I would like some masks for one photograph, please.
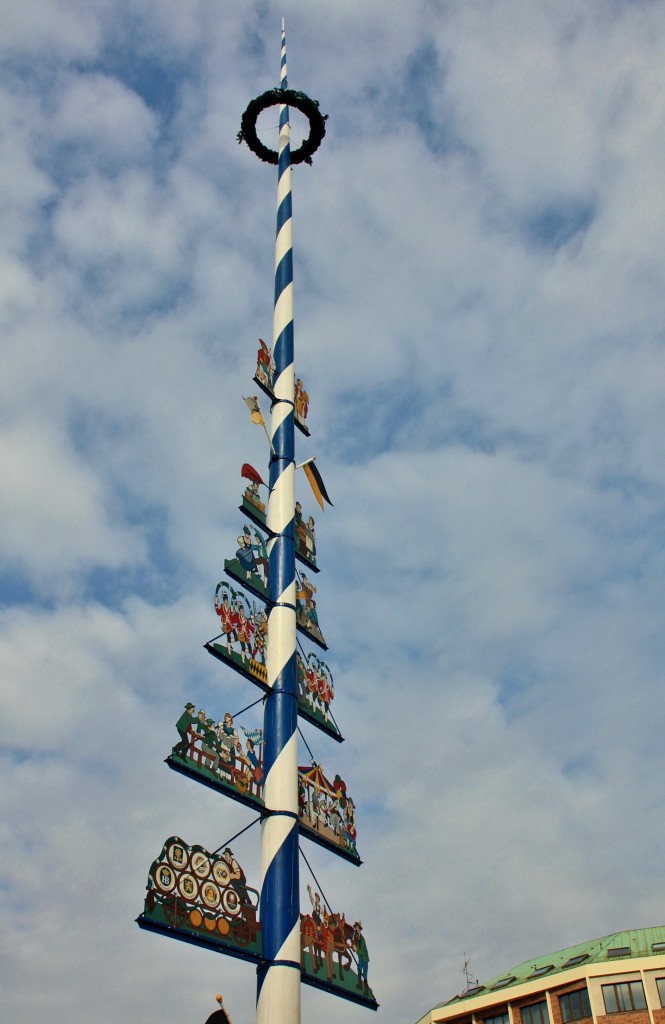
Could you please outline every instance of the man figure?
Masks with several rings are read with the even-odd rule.
[[[234,726],[233,719],[228,711],[224,716],[223,723],[219,723],[218,730],[219,745],[223,761],[228,764],[232,764],[234,759],[234,751],[239,741],[237,731]]]
[[[195,709],[195,705],[191,703],[186,703],[184,712],[177,721],[176,726],[177,731],[180,737],[180,742],[175,745],[172,750],[173,754],[183,759],[186,757],[189,747],[189,742],[188,731],[190,726],[196,723],[197,720],[193,713]]]
[[[251,656],[252,646],[251,636],[254,631],[254,625],[246,616],[244,607],[241,603],[238,609],[236,625],[236,634],[240,645],[241,659],[242,663],[245,664],[245,656],[247,653],[248,660]]]
[[[236,551],[236,555],[241,567],[245,573],[246,579],[249,580],[252,574],[257,572],[257,564],[254,556],[254,552],[249,529],[247,526],[243,526],[243,535],[237,538],[238,547]]]
[[[255,633],[254,634],[254,644],[251,655],[252,660],[259,660],[264,666],[266,663],[266,655],[268,624],[268,619],[265,610],[261,609],[258,613],[255,613],[254,618]]]
[[[230,884],[237,894],[241,904],[245,905],[250,902],[246,887],[246,877],[243,870],[235,859],[230,848],[227,847],[224,851],[223,855],[230,872]]]
[[[196,719],[194,723],[194,726],[196,734],[201,737],[205,735],[207,726],[206,725],[206,709],[200,708]]]
[[[358,977],[357,988],[362,988],[364,983],[364,991],[367,996],[369,994],[368,977],[368,967],[369,959],[366,941],[362,933],[362,923],[357,921],[354,925],[354,929],[352,941],[352,948],[356,953],[358,960]]]
[[[214,720],[209,718],[205,720],[206,729],[201,749],[204,757],[206,761],[212,762],[212,769],[216,774],[219,770],[219,762],[220,758],[217,746],[217,738],[214,727]]]
[[[266,545],[262,534],[254,527],[254,541],[252,544],[252,549],[255,553],[255,559],[257,570],[260,566],[263,572],[265,586],[268,586],[269,580],[269,563]],[[243,528],[249,532],[247,527]]]
[[[223,599],[220,605],[217,592],[215,595],[215,609],[220,618],[221,631],[225,635],[227,652],[230,652],[231,646],[237,638],[236,623],[237,625],[237,615],[230,606],[227,592],[223,590]]]

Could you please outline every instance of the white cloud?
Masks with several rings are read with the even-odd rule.
[[[69,73],[59,84],[60,95],[55,115],[49,123],[55,141],[61,145],[86,146],[97,161],[114,164],[130,159],[146,159],[156,134],[155,118],[140,97],[110,76],[96,73],[85,75]]]
[[[2,531],[2,556],[5,564],[25,572],[37,589],[49,590],[57,581],[59,576],[97,565],[113,567],[134,561],[143,555],[143,546],[137,532],[123,524],[113,525],[106,511],[104,489],[93,469],[80,463],[68,449],[67,441],[46,424],[23,422],[0,435],[0,460],[3,466]]]

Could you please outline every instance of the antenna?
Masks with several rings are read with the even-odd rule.
[[[469,969],[471,960],[465,952],[463,955],[464,959],[462,973],[464,973],[466,982],[465,989],[467,989],[478,983],[478,979],[472,977]]]

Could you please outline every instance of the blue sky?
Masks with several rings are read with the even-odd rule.
[[[242,396],[251,393],[258,338],[271,338],[276,174],[235,141],[248,100],[278,83],[281,16],[286,18],[290,85],[317,98],[330,120],[314,166],[294,169],[296,360],[311,399],[310,439],[298,438],[298,459],[316,454],[335,508],[318,515],[301,480],[302,505],[317,516],[317,607],[335,683],[334,715],[347,741],[340,747],[309,729],[306,740],[328,770],[342,774],[358,806],[360,871],[307,844],[305,851],[332,904],[362,919],[370,953],[370,978],[385,1024],[407,1024],[464,987],[463,960],[481,980],[534,956],[617,930],[662,924],[664,471],[665,294],[664,225],[665,12],[660,4],[528,0],[328,4],[73,0],[4,4],[0,96],[0,315],[2,319],[0,669],[2,1003],[8,1024],[28,1024],[48,1011],[56,1024],[94,1013],[97,1021],[204,1021],[221,989],[235,1022],[254,1017],[255,978],[250,966],[138,932],[146,872],[169,834],[215,849],[250,822],[249,812],[168,771],[162,762],[177,738],[173,724],[188,699],[220,718],[258,696],[202,649],[217,630],[212,596],[240,532],[241,463],[267,471],[266,437],[249,423]],[[302,1019],[361,1021],[368,1011],[305,990]],[[258,877],[258,837],[251,831],[235,844],[248,876]]]

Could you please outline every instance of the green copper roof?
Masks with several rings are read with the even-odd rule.
[[[534,978],[547,978],[576,966],[597,963],[611,963],[628,959],[665,953],[665,926],[618,932],[573,946],[557,952],[530,959],[519,965],[501,973],[483,984],[471,986],[467,991],[438,1006],[448,1005],[478,996],[484,996],[493,992],[500,993]]]

